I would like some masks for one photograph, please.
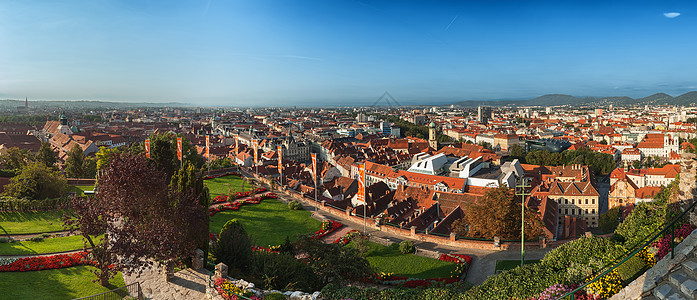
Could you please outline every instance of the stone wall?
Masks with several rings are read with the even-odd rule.
[[[690,205],[697,195],[697,161],[695,161],[696,155],[692,153],[685,153],[681,155],[680,172],[680,180],[678,194],[678,199],[684,208],[686,208]],[[690,222],[697,227],[697,213],[693,212],[690,215]]]

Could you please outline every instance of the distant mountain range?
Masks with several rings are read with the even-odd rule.
[[[120,102],[98,101],[87,101],[83,100],[69,101],[62,101],[58,100],[54,101],[33,101],[29,98],[29,107],[39,107],[43,108],[52,107],[64,109],[73,109],[77,108],[84,109],[114,109],[134,107],[184,107],[191,106],[190,104],[173,102],[161,103],[133,102]],[[13,109],[20,106],[24,106],[25,102],[24,100],[11,100],[0,100],[0,108]]]
[[[488,101],[482,100],[470,100],[454,103],[454,105],[465,107],[474,107],[482,105],[493,106],[549,106],[572,105],[590,105],[592,104],[613,105],[681,105],[688,106],[697,104],[697,91],[693,91],[674,97],[664,93],[657,93],[650,96],[635,99],[627,96],[601,97],[577,97],[569,95],[559,94],[549,94],[528,100],[492,100]]]

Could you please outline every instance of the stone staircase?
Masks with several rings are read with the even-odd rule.
[[[669,253],[653,267],[614,296],[609,299],[613,300],[638,299],[682,300],[697,299],[697,256],[695,252],[697,249],[697,230],[695,230],[681,243],[675,249],[675,256],[672,260]]]

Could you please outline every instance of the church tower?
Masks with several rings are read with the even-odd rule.
[[[432,148],[437,150],[438,149],[438,145],[436,137],[436,126],[437,126],[435,122],[431,122],[429,125],[429,146]]]

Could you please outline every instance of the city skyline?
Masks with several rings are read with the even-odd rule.
[[[189,2],[172,5],[166,2],[18,2],[10,1],[0,4],[0,44],[8,45],[0,53],[0,99],[73,100],[93,100],[139,102],[183,102],[201,105],[248,106],[253,103],[257,105],[339,105],[347,101],[369,106],[383,91],[388,91],[403,104],[441,104],[473,99],[528,99],[545,94],[558,93],[579,96],[619,96],[644,97],[661,91],[674,96],[697,89],[697,59],[697,41],[689,38],[696,24],[694,2],[639,3],[635,2],[600,3],[596,2],[476,2],[458,3],[346,1],[291,1]]]

